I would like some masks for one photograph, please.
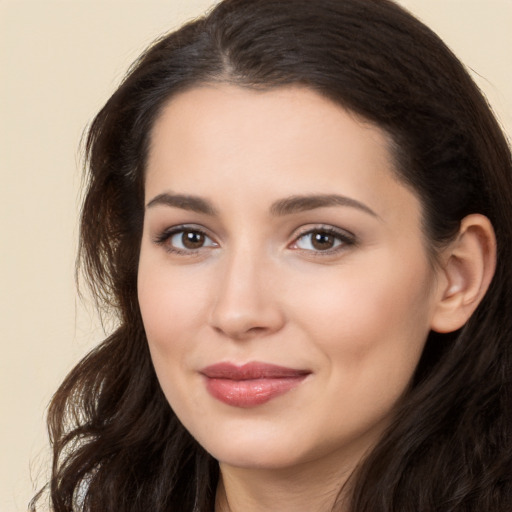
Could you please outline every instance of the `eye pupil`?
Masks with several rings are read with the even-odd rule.
[[[201,233],[193,231],[184,231],[182,235],[182,240],[183,246],[189,249],[196,249],[200,248],[204,245],[205,239],[205,235]]]
[[[334,236],[324,232],[313,232],[312,235],[312,240],[311,242],[314,248],[320,250],[325,250],[329,249],[333,247],[335,243],[335,238]]]

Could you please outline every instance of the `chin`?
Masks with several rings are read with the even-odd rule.
[[[247,430],[244,435],[228,435],[222,438],[197,439],[201,445],[220,463],[235,467],[247,469],[283,469],[301,462],[301,453],[297,449],[297,445],[292,438],[284,439],[278,435],[271,435],[266,437],[260,432]]]
[[[243,469],[272,470],[281,470],[296,466],[302,462],[293,451],[285,454],[275,453],[273,445],[267,448],[255,447],[247,447],[242,451],[241,449],[233,450],[219,451],[216,455],[212,453],[214,457],[220,464]]]

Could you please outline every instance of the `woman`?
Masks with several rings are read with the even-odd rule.
[[[146,51],[93,122],[87,142],[89,177],[81,224],[81,263],[100,304],[118,314],[119,328],[72,371],[55,396],[48,415],[55,455],[50,491],[53,510],[300,511],[509,511],[512,504],[510,415],[512,204],[511,151],[486,103],[460,63],[431,31],[388,0],[225,0],[205,17],[167,36]]]

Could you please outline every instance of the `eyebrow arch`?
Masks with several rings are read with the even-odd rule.
[[[364,204],[354,199],[345,196],[333,194],[317,194],[315,195],[308,195],[292,196],[277,201],[272,204],[270,210],[271,214],[277,216],[283,216],[310,210],[325,207],[340,206],[344,206],[356,208],[375,217],[380,218],[374,211]],[[197,196],[181,194],[161,193],[147,203],[146,208],[151,208],[158,205],[168,206],[196,212],[211,216],[217,215],[217,211],[211,202],[203,198]]]
[[[278,216],[282,216],[324,207],[339,206],[344,206],[356,208],[375,217],[380,218],[374,211],[364,204],[354,199],[345,196],[333,194],[316,194],[318,195],[293,196],[277,201],[271,206],[271,214]]]
[[[150,208],[159,205],[163,205],[192,211],[212,216],[216,215],[217,211],[210,201],[196,196],[180,194],[161,193],[153,198],[147,203],[146,208]]]

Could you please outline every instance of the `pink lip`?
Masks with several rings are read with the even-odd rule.
[[[200,373],[206,377],[206,389],[213,397],[229,405],[236,407],[248,408],[263,404],[278,396],[283,394],[299,385],[311,372],[257,362],[253,362],[239,366],[229,363],[220,363],[203,368]]]

